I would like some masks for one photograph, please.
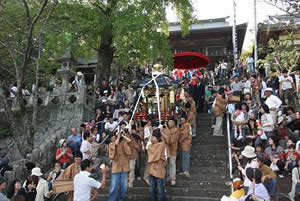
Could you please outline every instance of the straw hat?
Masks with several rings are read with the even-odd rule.
[[[38,167],[34,168],[32,170],[31,176],[38,176],[39,177],[43,175],[41,172],[41,169]]]
[[[256,157],[255,150],[255,148],[251,146],[246,146],[242,152],[242,154],[243,156],[248,158],[252,158]]]

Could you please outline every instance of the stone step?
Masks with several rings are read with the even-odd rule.
[[[167,188],[184,188],[199,189],[203,190],[204,189],[209,190],[224,189],[224,191],[226,190],[230,190],[228,186],[227,188],[224,183],[228,180],[209,181],[201,180],[203,181],[197,181],[180,178],[178,176],[175,186],[169,186],[171,185],[167,182],[166,184]],[[134,188],[137,187],[147,187],[145,183],[142,181],[136,179],[134,182]],[[110,186],[110,180],[108,180],[107,185],[108,186]]]
[[[193,141],[192,146],[194,148],[198,150],[196,151],[200,150],[204,150],[203,151],[207,150],[208,151],[213,150],[211,151],[216,150],[227,150],[228,147],[226,143],[225,145],[224,142],[220,141],[215,142],[211,141]]]
[[[228,193],[228,191],[224,190],[211,189],[208,191],[205,189],[195,189],[188,187],[184,188],[172,187],[167,187],[166,190],[166,195],[173,196],[171,197],[177,196],[190,197],[204,197],[219,198]],[[133,187],[128,190],[128,195],[129,197],[134,196],[143,196],[148,197],[149,195],[149,187]],[[102,192],[107,195],[109,192],[109,188],[107,188]]]
[[[205,196],[205,197],[194,196],[196,197],[186,196],[172,196],[167,194],[167,200],[170,201],[218,201],[221,199],[219,198]],[[145,201],[149,200],[149,197],[146,195],[130,195],[124,200],[129,201]],[[107,200],[107,195],[100,194],[98,197],[97,201]]]

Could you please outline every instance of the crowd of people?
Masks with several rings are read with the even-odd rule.
[[[222,86],[219,90],[212,107],[213,113],[215,120],[213,136],[223,136],[223,122],[224,118],[229,118],[230,122],[230,133],[232,156],[235,165],[234,175],[238,177],[229,184],[233,183],[236,191],[231,196],[228,200],[276,200],[278,186],[282,178],[291,176],[291,191],[288,196],[292,200],[298,200],[300,191],[299,173],[300,153],[299,145],[300,135],[299,137],[300,125],[299,102],[300,69],[298,67],[292,75],[285,68],[281,72],[269,71],[267,78],[260,74],[250,74],[250,79],[246,74],[241,81],[238,74],[228,79],[230,84]]]
[[[192,147],[192,139],[196,134],[196,114],[202,112],[208,112],[211,116],[213,136],[224,136],[224,128],[223,123],[226,118],[230,118],[231,126],[231,140],[233,155],[236,165],[236,175],[240,176],[232,181],[236,191],[232,195],[230,199],[243,200],[254,200],[260,197],[267,201],[276,198],[277,177],[292,175],[292,190],[289,198],[294,199],[300,189],[299,175],[300,167],[299,133],[300,129],[299,100],[299,81],[300,69],[291,77],[286,69],[279,72],[272,72],[266,77],[259,74],[246,74],[241,81],[241,73],[228,73],[222,70],[223,61],[216,71],[207,71],[203,73],[192,71],[175,78],[183,81],[177,91],[178,95],[182,100],[180,115],[177,119],[171,117],[161,124],[149,115],[148,119],[141,122],[131,118],[133,109],[136,102],[137,92],[132,85],[111,86],[104,80],[96,90],[97,105],[94,116],[87,122],[83,123],[78,128],[72,128],[68,137],[60,140],[56,153],[54,169],[44,178],[40,168],[31,163],[27,163],[28,177],[24,182],[17,180],[10,184],[9,191],[4,195],[7,183],[4,179],[0,179],[0,201],[10,200],[43,201],[45,197],[51,197],[56,181],[74,180],[74,190],[68,193],[68,201],[83,201],[94,200],[97,196],[97,189],[106,187],[106,172],[111,171],[111,182],[107,201],[126,201],[127,189],[133,187],[136,180],[144,181],[149,188],[149,196],[151,201],[166,201],[166,195],[165,186],[166,182],[175,187],[177,172],[184,177],[190,178],[190,154]],[[101,182],[91,177],[90,174],[102,175]],[[180,167],[175,165],[179,155]],[[223,80],[229,79],[229,83],[214,80]]]
[[[110,169],[111,173],[111,180],[110,189],[108,195],[108,201],[126,200],[127,189],[134,186],[134,180],[142,180],[149,188],[151,200],[166,200],[165,185],[168,181],[172,186],[176,186],[176,173],[180,169],[180,175],[190,178],[190,153],[192,146],[192,135],[195,135],[196,103],[190,95],[187,89],[184,95],[182,105],[182,111],[180,117],[180,127],[177,123],[178,121],[172,117],[160,124],[158,120],[150,116],[147,120],[140,122],[131,119],[133,106],[136,102],[135,97],[139,94],[130,86],[125,86],[111,87],[104,80],[96,91],[97,105],[95,111],[95,115],[87,122],[80,124],[79,129],[75,128],[70,128],[70,134],[64,139],[59,140],[58,147],[56,151],[55,163],[54,168],[47,176],[42,174],[41,169],[32,164],[28,171],[28,177],[24,183],[20,181],[14,181],[12,185],[13,193],[4,195],[3,192],[6,187],[6,182],[2,181],[1,186],[3,186],[1,193],[3,200],[15,200],[22,196],[25,201],[43,201],[45,197],[49,198],[54,194],[52,190],[55,189],[55,182],[59,181],[74,180],[74,191],[68,192],[68,200],[80,201],[87,200],[92,200],[96,198],[97,193],[96,189],[105,187],[106,172]],[[96,176],[103,175],[101,182],[90,178],[90,174],[96,172],[102,166],[101,173]],[[181,166],[176,168],[176,156],[180,154]],[[24,186],[19,188],[16,186]]]

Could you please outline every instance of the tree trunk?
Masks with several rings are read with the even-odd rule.
[[[96,69],[96,85],[100,85],[100,82],[104,80],[108,82],[110,81],[111,67],[113,61],[114,53],[113,47],[112,44],[113,40],[112,25],[108,19],[107,25],[101,35],[101,39],[100,44],[98,51],[98,61]]]

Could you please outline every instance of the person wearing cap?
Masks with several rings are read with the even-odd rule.
[[[245,196],[245,192],[243,188],[244,187],[243,185],[243,181],[239,178],[235,178],[234,180],[233,178],[232,185],[234,190],[230,196],[229,197],[227,196],[223,196],[221,200],[222,201],[236,201],[241,200],[239,199]]]
[[[162,137],[161,130],[158,128],[154,130],[152,135],[150,144],[147,150],[148,154],[148,160],[149,170],[150,178],[149,176],[150,184],[150,200],[153,201],[155,200],[166,201],[165,188],[165,181],[164,179],[166,175],[167,157],[168,159],[167,153],[167,149],[166,145],[162,139]]]
[[[126,130],[118,132],[114,137],[113,135],[112,140],[108,147],[109,157],[112,161],[112,169],[111,174],[112,172],[110,190],[108,196],[108,201],[124,201],[126,197],[127,190],[128,184],[128,175],[130,170],[129,167],[129,159],[132,154],[130,143],[131,143],[131,139],[130,138],[126,136]]]
[[[185,177],[190,178],[191,177],[189,173],[190,167],[190,152],[192,145],[192,131],[190,123],[186,120],[188,120],[188,118],[186,114],[183,114],[181,117],[181,126],[179,132],[180,132],[179,137],[179,144],[181,152],[181,165],[182,171],[180,174],[180,175],[184,175]]]
[[[42,201],[46,200],[43,198],[50,198],[50,197],[52,193],[53,192],[49,192],[48,185],[47,181],[40,177],[44,174],[41,173],[41,169],[38,167],[36,167],[32,169],[32,173],[31,175],[36,185],[36,192],[37,192],[35,201]]]
[[[244,187],[243,182],[240,178],[235,178],[232,182],[232,183],[234,190],[230,196],[230,198],[235,198],[239,200],[241,198],[245,195],[245,192],[243,188]]]
[[[76,175],[80,172],[80,167],[82,159],[82,153],[80,152],[76,152],[74,155],[74,162],[64,170],[63,174],[56,179],[59,180],[73,180]],[[74,196],[74,192],[72,191],[68,193],[68,201],[73,201]]]
[[[247,160],[247,162],[245,168],[242,168],[242,167],[240,163],[238,164],[238,168],[241,172],[244,178],[244,186],[247,187],[251,186],[251,181],[247,178],[246,173],[247,168],[258,168],[258,163],[257,158],[255,152],[255,148],[251,146],[246,146],[242,152],[241,151],[242,156],[246,158]]]
[[[271,115],[272,115],[273,123],[276,124],[277,120],[277,112],[281,105],[282,105],[282,101],[276,96],[271,93],[273,93],[273,89],[271,88],[266,88],[265,93],[265,103],[269,108]]]
[[[78,90],[78,87],[82,86],[84,83],[84,77],[83,73],[79,71],[78,73],[77,71],[74,81],[72,83],[73,87],[77,90]]]
[[[61,164],[63,169],[64,169],[69,165],[71,164],[73,157],[72,151],[70,147],[68,147],[66,139],[61,139],[59,142],[59,147],[56,152],[56,161],[57,161]]]
[[[7,187],[7,181],[1,177],[0,178],[0,201],[9,201],[9,200],[3,192],[4,192]]]
[[[93,163],[90,159],[86,159],[81,162],[81,171],[74,178],[74,201],[88,201],[93,200],[96,195],[93,195],[93,190],[102,188],[101,189],[105,188],[106,182],[106,177],[108,169],[105,167],[101,168],[101,165],[100,167],[102,175],[102,179],[101,182],[98,181],[91,177],[90,177],[92,169],[93,169]]]
[[[257,168],[247,168],[246,171],[246,176],[248,180],[252,182],[248,190],[247,195],[241,198],[240,201],[246,201],[250,200],[257,201],[270,201],[270,197],[268,192],[264,185],[262,183],[262,172]]]

